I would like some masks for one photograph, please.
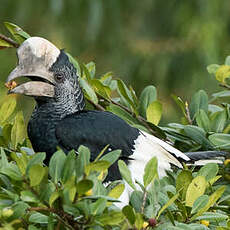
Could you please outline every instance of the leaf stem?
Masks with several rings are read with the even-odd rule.
[[[219,86],[226,88],[229,90],[230,90],[230,85],[221,83],[220,82]]]
[[[3,40],[11,45],[16,48],[18,48],[20,45],[16,42],[10,38],[5,36],[6,35],[0,34],[0,39]]]
[[[118,106],[124,110],[139,121],[144,126],[145,126],[148,131],[153,135],[160,137],[157,132],[156,132],[152,129],[151,128],[148,124],[147,120],[143,117],[139,115],[136,115],[135,113],[125,106],[119,103],[118,103],[111,99],[108,99],[100,95],[96,92],[97,96],[101,98],[105,101],[109,103],[111,103],[117,106]],[[101,105],[97,104],[96,104],[89,99],[87,100],[96,108],[101,111],[105,111],[105,110]]]
[[[141,212],[143,215],[144,211],[144,210],[147,198],[147,192],[146,188],[143,195],[143,199],[141,208]]]
[[[51,212],[55,214],[56,214],[57,217],[60,222],[61,222],[67,227],[72,230],[77,229],[79,229],[75,224],[73,228],[69,223],[70,222],[72,224],[77,222],[75,221],[74,221],[73,217],[70,215],[61,210],[57,210],[53,208],[43,207],[31,207],[26,210],[31,211],[39,211],[37,212],[44,211]],[[64,219],[62,218],[63,216],[64,218]]]

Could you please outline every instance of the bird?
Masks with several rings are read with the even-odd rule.
[[[119,159],[124,160],[132,175],[132,179],[141,182],[147,162],[155,156],[158,161],[158,172],[159,178],[166,176],[172,165],[183,169],[182,162],[191,162],[208,156],[207,154],[191,156],[186,155],[168,143],[146,132],[131,126],[118,116],[108,111],[104,111],[86,110],[84,95],[79,83],[78,75],[74,66],[70,61],[68,56],[64,50],[58,48],[46,39],[39,37],[30,37],[23,42],[17,50],[18,64],[14,70],[9,75],[7,79],[7,84],[23,76],[28,77],[29,81],[18,85],[10,89],[8,93],[15,94],[21,94],[33,97],[36,102],[36,106],[28,123],[27,132],[33,148],[37,152],[46,152],[48,161],[56,151],[58,146],[66,153],[74,149],[76,152],[81,144],[89,148],[91,152],[91,156],[90,160],[93,161],[105,146],[109,145],[106,152],[112,151],[118,149],[122,151]],[[109,168],[105,182],[109,182],[121,179],[117,161]],[[122,199],[127,202],[132,189],[127,185]]]

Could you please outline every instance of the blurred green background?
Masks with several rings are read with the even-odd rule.
[[[180,117],[177,113],[177,109],[170,95],[175,94],[187,100],[199,89],[204,89],[211,93],[218,90],[217,84],[214,78],[207,73],[206,66],[213,63],[223,63],[226,56],[230,54],[230,0],[219,1],[201,0],[186,1],[182,0],[170,0],[166,1],[152,0],[137,1],[133,0],[42,0],[38,1],[24,0],[17,1],[9,0],[0,0],[0,33],[7,34],[2,22],[7,21],[17,24],[31,35],[44,37],[51,41],[60,48],[64,48],[81,62],[86,63],[92,61],[96,62],[97,76],[109,71],[113,71],[115,77],[123,79],[126,83],[131,84],[139,95],[145,86],[152,84],[158,88],[158,96],[163,105],[163,123],[176,121]],[[14,67],[16,63],[15,49],[2,49],[0,53],[0,79],[1,83],[0,92],[1,101],[6,99],[3,83],[9,73]],[[33,100],[19,98],[20,106],[26,106],[26,117],[32,110],[30,104]]]

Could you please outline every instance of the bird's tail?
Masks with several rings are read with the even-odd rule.
[[[192,160],[189,163],[196,165],[204,165],[208,163],[215,163],[222,164],[224,160],[227,156],[230,156],[230,154],[229,152],[221,151],[200,151],[196,152],[188,152],[184,153]]]

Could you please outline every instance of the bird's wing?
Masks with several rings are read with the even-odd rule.
[[[105,146],[109,144],[108,151],[118,149],[122,149],[122,156],[129,158],[130,155],[132,155],[132,150],[135,138],[136,140],[140,132],[137,129],[133,128],[121,119],[109,112],[89,111],[81,111],[83,112],[76,113],[66,117],[57,125],[56,130],[56,136],[59,143],[61,147],[63,147],[67,150],[77,149],[81,145],[87,146],[91,150],[92,158],[93,161]]]
[[[134,176],[134,179],[141,180],[144,172],[145,165],[152,157],[156,156],[158,160],[158,172],[160,177],[164,176],[167,173],[165,171],[171,168],[170,164],[176,165],[178,167],[182,167],[181,163],[179,162],[180,158],[185,161],[190,159],[178,150],[161,140],[130,126],[124,121],[117,116],[109,112],[89,111],[78,112],[63,119],[56,127],[56,136],[60,146],[67,151],[74,149],[77,150],[80,145],[85,145],[91,150],[91,160],[94,160],[103,148],[109,143],[108,151],[118,149],[122,149],[121,159],[125,160]],[[117,169],[117,165],[113,171]]]

